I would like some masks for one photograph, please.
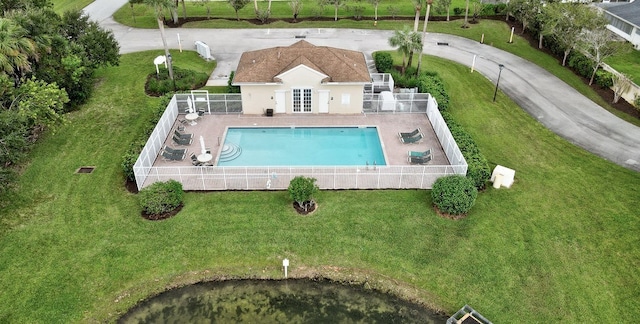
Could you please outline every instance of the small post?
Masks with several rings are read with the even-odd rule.
[[[496,86],[493,98],[493,102],[495,102],[498,89],[501,73],[502,69],[503,71],[504,66],[503,64],[499,64],[499,74],[497,80]]]
[[[478,55],[474,55],[473,57],[471,69],[471,73],[475,72],[474,71],[475,64],[476,60],[476,56]]]
[[[480,43],[483,44],[484,44],[484,35],[486,34],[482,33],[481,39]]]
[[[181,39],[179,33],[177,33],[178,42],[179,46],[179,50],[181,54],[182,52]]]
[[[514,32],[515,27],[512,27],[511,29],[510,40],[509,38],[509,43],[512,43],[513,42],[513,38]]]
[[[288,277],[287,270],[287,269],[289,265],[289,260],[285,258],[282,263],[284,268],[284,277],[286,278]]]

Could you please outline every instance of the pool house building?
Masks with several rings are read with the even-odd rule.
[[[363,53],[313,45],[305,41],[299,41],[288,47],[279,47],[243,53],[233,83],[241,88],[241,94],[211,94],[200,91],[174,95],[134,165],[134,171],[138,190],[154,182],[172,179],[182,182],[184,190],[285,190],[293,177],[300,175],[316,178],[320,189],[429,189],[438,177],[455,174],[466,174],[467,164],[440,113],[435,99],[428,94],[394,91],[393,79],[387,74],[370,73]],[[375,145],[381,149],[383,157],[370,158],[356,146],[369,146],[368,142],[356,142],[353,149],[339,150],[350,141],[339,137],[320,137],[302,129],[320,127],[330,130],[337,127],[347,128],[374,129]],[[287,130],[294,137],[279,144],[264,142],[243,133],[243,129],[251,129],[253,133],[275,128]],[[296,143],[289,151],[293,158],[274,161],[267,159],[270,150],[286,146],[289,142]],[[429,159],[418,161],[408,158],[411,152],[429,152]],[[398,133],[418,130],[419,135],[410,140],[400,137]],[[328,155],[336,155],[337,160],[329,165],[320,162]],[[329,141],[328,148],[316,148],[314,141]],[[227,163],[234,160],[250,161],[247,165]],[[307,162],[296,162],[298,155],[308,156]],[[340,161],[340,157],[352,154],[356,156]]]

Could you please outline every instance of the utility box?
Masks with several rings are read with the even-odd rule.
[[[196,50],[201,57],[208,61],[214,59],[212,55],[211,54],[210,48],[206,43],[199,41],[195,41]]]
[[[503,187],[510,188],[514,181],[515,170],[507,168],[498,164],[494,169],[492,173],[490,181],[494,182],[493,183],[493,187],[497,189],[498,188]]]

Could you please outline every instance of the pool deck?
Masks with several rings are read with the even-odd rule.
[[[191,161],[189,157],[191,153],[200,154],[201,148],[199,137],[203,136],[206,147],[212,151],[214,165],[217,160],[221,148],[220,144],[224,142],[225,131],[227,127],[279,127],[328,126],[377,126],[388,165],[408,165],[407,154],[408,150],[423,151],[431,147],[433,158],[429,165],[450,165],[426,115],[427,114],[397,114],[319,115],[315,114],[301,115],[277,115],[270,117],[259,115],[232,115],[206,115],[199,118],[196,125],[187,125],[184,132],[195,135],[192,144],[185,146],[179,146],[172,141],[173,130],[164,144],[173,148],[186,148],[188,153],[184,161],[165,161],[158,157],[154,163],[154,167],[173,166],[191,166]],[[398,132],[409,132],[419,127],[422,131],[424,138],[421,142],[414,144],[404,144],[399,140]],[[172,129],[176,129],[179,123],[177,120]],[[177,119],[184,119],[184,115],[180,115]]]

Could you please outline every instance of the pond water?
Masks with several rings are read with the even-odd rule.
[[[200,283],[167,291],[139,304],[118,320],[119,323],[235,323],[239,322],[258,323],[422,323],[444,323],[447,318],[419,305],[408,302],[389,295],[355,286],[346,285],[326,280],[289,279],[287,280],[237,280]]]

